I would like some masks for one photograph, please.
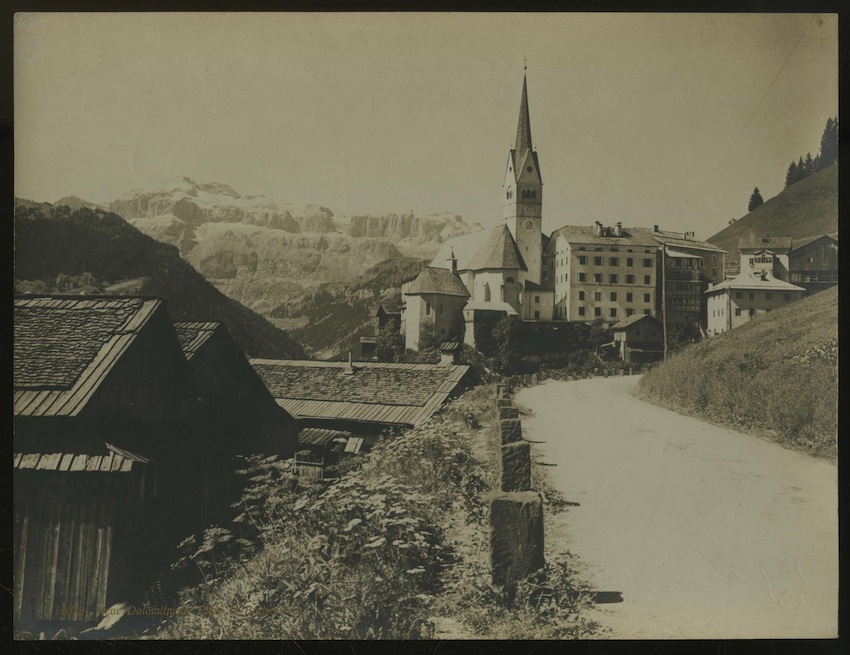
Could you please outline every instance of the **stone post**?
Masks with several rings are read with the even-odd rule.
[[[490,552],[493,584],[503,586],[509,586],[544,567],[544,534],[542,498],[536,491],[494,493],[490,499]]]
[[[500,421],[501,445],[523,440],[522,439],[521,421],[517,419],[504,419]]]
[[[519,419],[519,409],[515,407],[509,406],[502,406],[498,408],[499,410],[499,420],[508,419]]]
[[[516,441],[501,445],[501,490],[507,492],[531,491],[531,459],[530,444],[526,441]]]

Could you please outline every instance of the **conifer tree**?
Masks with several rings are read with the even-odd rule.
[[[812,157],[810,151],[806,156],[804,163],[806,174],[806,176],[810,175],[815,171]]]
[[[821,141],[820,148],[820,159],[819,163],[821,169],[826,168],[836,160],[838,155],[838,121],[836,116],[835,120],[828,118],[826,125]]]
[[[798,159],[797,166],[797,173],[796,177],[795,182],[798,182],[805,178],[806,176],[805,164],[802,156]]]
[[[748,205],[748,211],[752,211],[759,206],[763,204],[763,199],[760,193],[758,188],[756,187],[750,198]]]
[[[788,169],[786,176],[785,187],[786,189],[797,181],[797,167],[796,162],[792,161]]]

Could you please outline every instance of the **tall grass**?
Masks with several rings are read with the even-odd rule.
[[[651,370],[640,381],[637,391],[639,396],[670,408],[696,415],[717,423],[767,436],[791,448],[828,459],[837,457],[838,365],[837,289],[831,289],[758,318],[739,328],[686,348]]]

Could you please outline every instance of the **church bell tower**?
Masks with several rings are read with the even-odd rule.
[[[503,216],[518,246],[527,267],[526,279],[538,284],[541,280],[542,254],[542,181],[537,154],[533,147],[528,102],[526,74],[524,72],[518,124],[515,144],[509,153],[503,190]]]

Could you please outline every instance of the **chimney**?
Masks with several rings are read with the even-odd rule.
[[[451,255],[449,259],[451,263],[451,271],[453,275],[457,275],[457,259],[454,253],[452,247],[451,251]]]
[[[622,236],[622,222],[618,222],[616,223],[615,234],[617,236]]]
[[[356,372],[353,366],[352,356],[352,352],[353,351],[349,350],[348,357],[348,364],[344,372],[345,375],[352,375]]]
[[[449,365],[456,364],[459,351],[459,344],[455,342],[450,342],[443,344],[440,349],[440,365]]]
[[[595,221],[594,228],[594,232],[596,236],[602,236],[602,226],[601,222],[597,221]]]
[[[653,227],[652,231],[656,233],[660,232],[659,231],[659,227],[656,223],[656,225],[653,225]]]

